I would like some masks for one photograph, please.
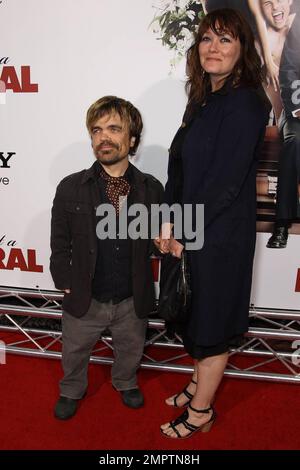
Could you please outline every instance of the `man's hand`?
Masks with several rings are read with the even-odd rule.
[[[170,249],[169,248],[170,240],[164,240],[160,237],[156,237],[153,241],[157,249],[163,254],[169,253]]]
[[[172,236],[172,230],[173,224],[169,223],[166,223],[162,224],[160,236],[154,239],[154,243],[158,250],[163,254],[169,253],[170,249],[169,247],[170,243],[170,240]]]
[[[154,243],[160,252],[164,254],[169,253],[176,257],[181,258],[181,254],[184,247],[181,243],[174,239],[172,232],[173,224],[167,223],[162,225],[161,232],[160,236],[154,239]]]
[[[63,290],[66,294],[70,294],[71,290],[69,289],[65,289]]]
[[[183,245],[172,237],[170,241],[169,248],[170,253],[175,257],[181,258],[181,255],[184,248],[184,245]]]

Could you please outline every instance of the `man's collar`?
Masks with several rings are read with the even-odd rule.
[[[91,179],[95,180],[98,178],[99,174],[98,169],[98,165],[99,165],[98,161],[95,161],[92,166],[88,169],[84,171],[81,181],[81,184],[84,184]]]
[[[128,180],[130,184],[133,183],[138,184],[142,182],[146,179],[146,176],[139,170],[133,165],[129,162],[129,164],[124,175]],[[85,184],[88,181],[92,179],[93,180],[97,180],[99,177],[99,162],[95,161],[91,167],[84,172],[81,180],[81,184]]]

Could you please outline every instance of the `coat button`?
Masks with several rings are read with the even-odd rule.
[[[76,206],[76,210],[79,211],[80,210],[80,206]]]
[[[89,251],[91,255],[92,254],[94,253],[94,249],[90,249]]]

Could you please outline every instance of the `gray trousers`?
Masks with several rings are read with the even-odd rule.
[[[143,352],[147,325],[147,319],[140,319],[136,316],[132,296],[117,304],[107,303],[101,303],[93,299],[87,313],[82,318],[76,318],[63,311],[62,326],[62,339],[63,343],[62,356],[62,361],[64,376],[60,383],[60,395],[75,399],[81,399],[88,387],[88,366],[91,353],[102,332],[108,327],[111,332],[114,351],[114,363],[112,369],[112,384],[119,391],[137,388],[136,370],[139,366]]]

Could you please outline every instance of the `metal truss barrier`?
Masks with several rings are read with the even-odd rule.
[[[300,384],[300,311],[257,308],[252,306],[249,312],[251,325],[247,334],[243,345],[237,349],[231,349],[229,360],[225,375],[229,377],[291,383]],[[19,355],[60,359],[62,339],[60,320],[62,315],[61,309],[62,293],[54,291],[0,287],[0,344],[5,345],[5,352]],[[186,373],[192,372],[192,364],[184,350],[181,337],[167,328],[163,320],[150,317],[148,325],[148,333],[141,367],[145,369]],[[111,365],[113,361],[113,346],[109,334],[104,334],[99,339],[91,356],[91,363]],[[27,326],[34,319],[45,319],[46,327]],[[154,358],[159,354],[159,360]],[[54,323],[55,327],[50,326]]]

